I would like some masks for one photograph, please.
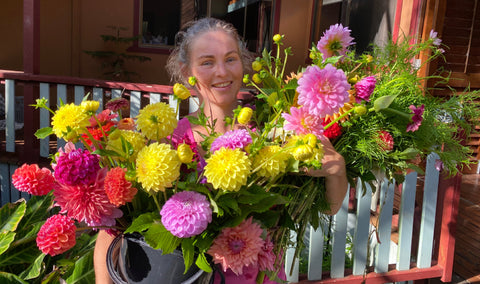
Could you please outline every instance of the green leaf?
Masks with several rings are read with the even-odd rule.
[[[78,259],[75,263],[74,269],[72,273],[66,280],[67,283],[72,284],[89,284],[95,282],[95,276],[93,266],[93,250],[89,250],[91,251]]]
[[[22,279],[27,280],[33,279],[38,277],[40,274],[42,270],[43,266],[42,267],[43,261],[46,255],[42,253],[40,253],[33,263],[30,266],[30,267],[19,275]]]
[[[116,152],[117,151],[102,149],[98,149],[91,153],[94,154],[99,154],[97,155],[108,157],[106,156],[117,157],[122,157],[122,155]]]
[[[195,263],[198,267],[208,273],[212,272],[212,269],[204,253],[199,253],[199,254]]]
[[[52,134],[53,134],[53,129],[50,127],[45,127],[40,129],[39,129],[35,132],[35,136],[39,139],[43,139],[47,137]]]
[[[11,265],[28,264],[34,262],[37,257],[39,251],[37,247],[35,242],[35,238],[33,238],[21,246],[16,246],[15,249],[10,249],[3,253],[0,259],[0,267],[5,266]]]
[[[192,264],[193,264],[195,252],[194,250],[193,239],[191,238],[184,238],[182,242],[182,246],[181,246],[184,259],[185,269],[184,273],[186,273]]]
[[[12,231],[16,230],[18,225],[25,214],[26,208],[26,203],[24,199],[15,203],[8,203],[3,206],[0,210],[0,233]]]
[[[1,233],[0,234],[0,255],[4,253],[9,248],[11,243],[14,241],[16,234],[15,232],[3,232]]]
[[[145,234],[145,240],[152,248],[157,249],[161,249],[164,254],[168,254],[173,252],[181,243],[181,239],[177,237],[172,234],[165,228],[161,222],[155,222],[149,229]]]
[[[25,281],[20,278],[16,275],[10,273],[4,272],[0,272],[0,283],[7,284],[14,284],[16,283],[27,284],[29,283]]]
[[[398,95],[399,94],[394,94],[396,95],[388,95],[377,98],[374,102],[374,109],[377,113],[378,112],[389,107],[390,105],[395,99]]]
[[[127,229],[124,233],[142,232],[149,229],[158,217],[158,214],[152,212],[148,212],[141,215],[134,219],[132,223]]]

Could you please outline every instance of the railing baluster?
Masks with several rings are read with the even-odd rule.
[[[285,258],[285,268],[287,281],[292,282],[298,282],[299,278],[299,259],[295,257],[295,247],[290,247],[286,249]],[[296,244],[297,235],[295,231],[290,231],[290,238],[292,242]],[[293,266],[293,271],[292,268],[292,264]]]
[[[439,171],[434,167],[435,162],[438,158],[438,154],[432,153],[427,157],[425,176],[425,182],[423,195],[423,199],[421,223],[419,240],[419,244],[417,260],[417,266],[420,268],[426,268],[431,267],[433,244],[433,240],[435,223],[439,177]]]
[[[5,88],[6,96],[5,100],[6,122],[6,127],[5,131],[6,135],[6,152],[15,152],[15,81],[10,79],[5,79]]]
[[[406,270],[410,269],[413,227],[414,220],[415,202],[417,178],[417,172],[412,172],[406,175],[402,188],[401,197],[401,202],[399,212],[399,219],[398,223],[399,231],[398,250],[396,270]]]
[[[152,93],[148,94],[150,95],[150,104],[152,104],[157,103],[161,101],[161,94],[157,93]]]
[[[64,84],[58,84],[57,87],[57,105],[60,106],[62,102],[63,103],[66,104],[67,102],[67,86]],[[63,148],[64,147],[66,143],[64,139],[58,138],[57,139],[57,149]]]
[[[101,88],[93,88],[93,95],[92,97],[94,101],[98,101],[100,104],[99,108],[96,113],[98,114],[99,113],[104,109],[103,103],[103,89]]]
[[[309,244],[308,271],[308,280],[321,280],[322,278],[323,252],[324,254],[324,229],[329,229],[323,227],[321,223],[315,231],[310,225]]]
[[[388,270],[390,252],[391,242],[391,232],[393,204],[394,196],[395,183],[393,180],[391,183],[385,178],[384,178],[381,189],[380,202],[380,213],[378,217],[377,233],[378,239],[378,243],[376,248],[375,267],[375,272],[380,273],[387,272]]]
[[[371,186],[367,183],[365,183],[365,194],[363,194],[363,190],[362,181],[358,178],[356,190],[357,200],[357,216],[355,232],[353,240],[354,245],[353,250],[354,263],[353,264],[353,275],[362,275],[364,274],[367,262],[368,244],[369,237],[370,231],[370,209],[372,193]]]
[[[50,153],[50,137],[48,136],[43,139],[40,140],[40,156],[43,157],[48,157]],[[40,111],[40,128],[50,127],[50,113],[47,109],[41,108]],[[47,83],[40,83],[40,98],[46,99],[47,101],[46,103],[49,108],[50,106],[50,85]]]
[[[340,209],[338,213],[333,216],[333,238],[332,247],[331,274],[331,278],[340,278],[344,277],[345,271],[345,257],[346,245],[347,229],[348,213],[349,193],[348,189]]]
[[[85,95],[85,90],[84,86],[74,86],[74,93],[75,101],[74,99],[75,104],[80,105],[83,99],[86,94]]]
[[[198,97],[189,96],[189,113],[192,113],[198,110],[199,108],[199,101]]]
[[[130,116],[131,118],[135,118],[139,113],[139,111],[141,107],[141,92],[135,91],[133,91],[129,94],[131,94],[130,103]]]

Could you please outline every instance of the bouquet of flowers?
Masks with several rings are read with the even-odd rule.
[[[52,133],[69,142],[52,159],[52,171],[35,165],[23,165],[11,177],[17,189],[37,195],[53,194],[56,211],[39,230],[36,244],[45,254],[56,255],[74,247],[77,225],[98,229],[108,229],[113,233],[140,233],[151,247],[162,250],[165,255],[181,248],[187,269],[194,263],[205,271],[212,271],[212,264],[220,264],[223,270],[231,269],[235,274],[242,274],[245,267],[258,267],[260,283],[266,273],[272,280],[281,267],[283,251],[290,243],[290,230],[296,230],[300,239],[308,223],[317,228],[321,221],[320,213],[330,208],[325,196],[324,179],[303,174],[305,168],[322,169],[323,148],[320,137],[324,135],[331,139],[336,149],[345,158],[349,180],[361,177],[363,181],[372,181],[377,170],[398,181],[405,170],[416,166],[414,159],[433,151],[439,154],[445,167],[452,171],[467,160],[468,150],[458,141],[458,127],[469,133],[471,118],[478,117],[472,95],[452,96],[447,102],[430,96],[422,89],[411,60],[419,51],[430,50],[433,58],[442,55],[435,35],[425,42],[410,46],[406,43],[394,43],[359,56],[347,49],[353,41],[347,28],[335,24],[311,50],[312,63],[291,76],[285,76],[284,72],[290,48],[284,49],[284,58],[280,57],[283,37],[276,34],[273,39],[277,47],[276,56],[266,51],[251,64],[256,74],[244,76],[244,83],[257,87],[259,92],[254,104],[238,108],[226,122],[210,121],[200,110],[198,118],[189,118],[190,123],[202,125],[207,131],[201,146],[205,154],[200,155],[195,141],[186,136],[174,135],[178,124],[175,110],[164,102],[146,105],[135,118],[122,118],[122,109],[129,106],[124,98],[110,100],[100,112],[99,103],[85,98],[81,104],[61,104],[52,114],[52,127],[39,130],[36,135],[41,138]],[[214,132],[214,123],[238,124],[242,127],[220,135]],[[185,99],[191,94],[185,86],[177,84],[173,88],[176,98]],[[36,106],[49,109],[44,100],[38,100]]]

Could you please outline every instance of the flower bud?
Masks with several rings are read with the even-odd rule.
[[[278,44],[282,39],[282,36],[279,34],[275,34],[273,37],[273,41]]]
[[[248,84],[249,82],[249,77],[247,73],[245,76],[244,74],[243,80],[242,80],[244,84]]]
[[[253,112],[253,111],[251,108],[247,107],[243,107],[240,112],[237,119],[240,124],[247,124],[250,120],[252,116]]]
[[[363,105],[359,105],[354,107],[354,112],[358,115],[363,115],[367,112],[367,108]]]
[[[252,80],[257,84],[259,84],[263,81],[262,80],[259,75],[260,74],[256,73],[252,76]]]
[[[88,101],[83,101],[81,102],[81,106],[84,110],[84,111],[88,113],[92,113],[96,112],[100,105],[98,101],[86,100]]]
[[[197,80],[195,76],[190,76],[188,79],[188,83],[192,86],[194,86],[197,82]]]
[[[184,100],[186,99],[190,96],[190,92],[183,84],[177,83],[173,85],[173,91],[174,95],[178,97],[179,99]]]
[[[262,65],[261,62],[257,61],[253,61],[252,64],[252,69],[257,72],[261,70],[262,69]]]
[[[177,146],[177,154],[181,162],[186,164],[192,162],[193,156],[193,152],[189,145],[184,143]]]

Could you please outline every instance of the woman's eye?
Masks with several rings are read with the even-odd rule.
[[[202,61],[200,65],[204,66],[208,66],[213,64],[213,62],[211,61],[203,61],[203,63]]]
[[[229,62],[233,62],[237,60],[237,58],[233,57],[229,57],[229,59],[228,57],[226,61]]]

